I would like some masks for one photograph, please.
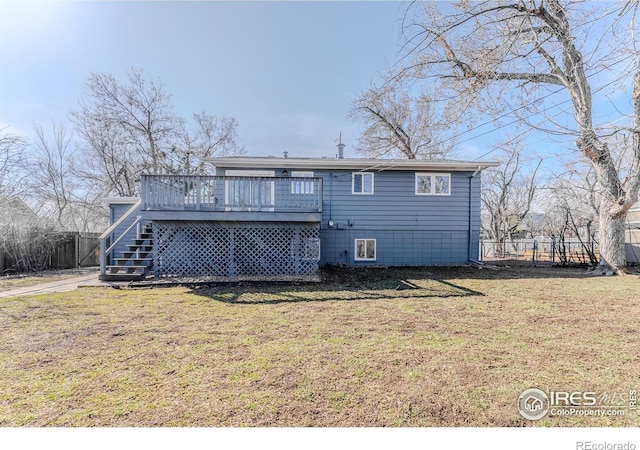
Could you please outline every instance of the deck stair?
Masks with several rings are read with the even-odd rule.
[[[128,250],[122,250],[118,252],[118,256],[112,259],[113,265],[106,265],[106,273],[100,277],[104,281],[139,281],[144,279],[151,271],[153,267],[153,233],[151,224],[146,224],[137,231],[136,236],[130,243],[125,246]]]

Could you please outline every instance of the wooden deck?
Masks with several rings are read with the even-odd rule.
[[[322,213],[322,178],[268,177],[210,176],[155,175],[143,175],[142,180],[142,211],[242,212],[279,213]]]

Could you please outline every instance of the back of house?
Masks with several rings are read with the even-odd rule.
[[[104,235],[102,274],[103,279],[135,279],[152,273],[156,277],[204,277],[216,279],[266,279],[270,280],[309,279],[317,277],[320,265],[373,266],[416,266],[461,264],[477,260],[480,225],[480,175],[482,170],[497,163],[432,160],[398,160],[343,158],[292,158],[236,157],[211,158],[212,176],[143,175],[140,199],[115,199],[111,202],[112,226]]]

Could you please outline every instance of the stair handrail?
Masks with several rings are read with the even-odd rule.
[[[100,275],[106,275],[106,269],[107,255],[112,249],[130,230],[134,226],[139,222],[142,216],[137,216],[136,220],[118,238],[107,248],[107,240],[116,228],[119,226],[140,207],[142,201],[141,197],[127,212],[115,222],[99,237],[100,245]]]

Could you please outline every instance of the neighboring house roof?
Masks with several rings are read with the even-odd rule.
[[[18,225],[25,225],[32,224],[39,219],[37,214],[21,199],[19,197],[11,196],[0,196],[0,228],[11,224]]]
[[[640,201],[630,208],[630,209],[627,216],[627,221],[628,223],[636,225],[640,225]]]
[[[373,170],[377,171],[396,170],[443,171],[479,171],[491,167],[497,167],[501,163],[492,161],[482,161],[478,162],[472,161],[444,160],[375,159],[359,158],[287,158],[265,157],[239,157],[223,157],[205,158],[204,161],[212,163],[215,167],[226,168],[271,168],[275,167],[290,168],[331,169],[362,170],[360,171]]]

